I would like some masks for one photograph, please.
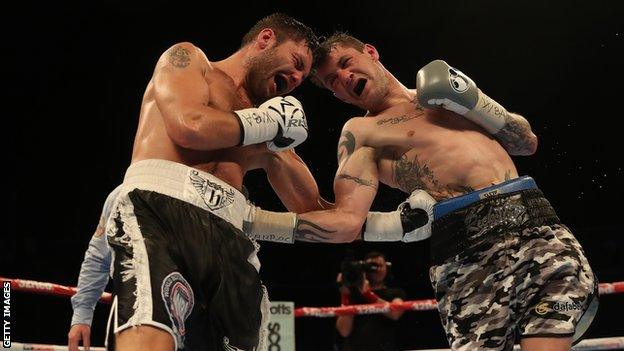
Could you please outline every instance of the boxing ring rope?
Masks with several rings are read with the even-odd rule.
[[[355,315],[385,313],[392,311],[424,311],[437,309],[437,302],[433,299],[423,299],[393,303],[384,303],[353,305],[336,307],[301,307],[295,309],[295,317],[333,317],[343,315]],[[77,293],[76,287],[65,286],[53,283],[29,280],[0,277],[0,281],[9,281],[12,290],[40,294],[70,297]],[[587,339],[574,346],[572,350],[608,350],[624,348],[624,337],[611,337],[607,338]],[[35,344],[29,344],[13,342],[10,350],[56,351],[67,350],[66,346]],[[599,283],[599,295],[607,295],[624,293],[624,281],[605,283]],[[100,297],[99,302],[110,304],[112,300],[111,294],[106,292]],[[95,347],[90,348],[96,351],[103,351],[105,348]],[[431,349],[422,351],[439,351],[448,349]]]
[[[406,301],[398,303],[383,303],[371,304],[353,305],[337,307],[303,307],[295,309],[295,317],[331,317],[343,315],[386,313],[392,311],[424,311],[437,309],[437,303],[435,299],[426,299],[420,300]],[[599,294],[604,295],[624,293],[624,282],[614,282],[612,283],[603,283],[599,284]]]

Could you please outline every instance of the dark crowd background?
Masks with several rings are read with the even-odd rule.
[[[512,111],[526,115],[541,143],[535,156],[514,158],[520,173],[532,175],[583,246],[601,282],[624,281],[624,239],[621,227],[624,174],[622,167],[623,70],[623,5],[622,1],[483,1],[285,2],[226,3],[156,2],[144,7],[135,4],[71,7],[22,3],[2,14],[4,63],[2,68],[4,88],[3,142],[9,157],[4,173],[8,175],[0,255],[0,275],[75,285],[82,258],[108,192],[121,182],[130,157],[142,94],[160,54],[175,42],[190,41],[202,48],[211,60],[223,59],[238,48],[242,35],[261,17],[276,11],[291,14],[324,35],[341,28],[378,47],[382,62],[401,82],[413,88],[417,70],[433,59],[442,58],[472,77],[483,90]],[[261,273],[273,300],[295,301],[296,306],[334,306],[340,304],[335,282],[339,264],[349,249],[361,256],[372,248],[386,253],[393,265],[391,285],[404,287],[410,300],[433,297],[428,278],[428,242],[332,245],[308,244],[282,245],[265,242],[260,253]],[[303,102],[309,120],[310,136],[297,150],[315,176],[324,197],[333,201],[332,182],[336,167],[335,150],[342,123],[361,112],[340,102],[307,82],[293,94]],[[65,343],[72,309],[68,299],[12,293],[12,340],[26,342]],[[404,348],[444,347],[445,343],[437,312],[407,312],[399,323]],[[296,320],[297,350],[331,350],[336,339],[332,318],[304,318]],[[621,317],[624,295],[603,296],[600,312],[587,337],[624,335]],[[265,209],[284,210],[261,172],[249,174],[245,180],[252,199]],[[407,195],[382,185],[372,209],[393,210]],[[97,306],[93,328],[93,343],[102,345],[107,306]]]

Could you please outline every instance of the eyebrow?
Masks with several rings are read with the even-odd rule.
[[[296,61],[297,61],[296,68],[301,71],[304,71],[305,67],[305,61],[304,57],[300,54],[299,53],[295,53]],[[309,74],[304,74],[302,78],[302,80],[303,80],[307,79],[308,75]]]
[[[348,54],[343,54],[339,59],[337,62],[337,66],[340,67],[345,63],[348,58]],[[328,75],[327,75],[323,81],[327,87],[330,81],[336,76],[336,73],[332,73]]]
[[[348,58],[346,54],[342,56],[341,56],[337,63],[339,67],[343,67],[342,66],[346,61]]]

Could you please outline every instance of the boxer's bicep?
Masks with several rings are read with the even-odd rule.
[[[155,70],[153,80],[156,104],[166,120],[170,119],[181,118],[190,110],[209,103],[210,97],[208,84],[204,76],[204,66],[201,61],[201,56],[196,53],[196,49],[191,43],[180,43],[168,49],[160,58]]]
[[[206,76],[208,62],[200,50],[189,43],[179,43],[170,48],[161,56],[155,70],[153,80],[155,102],[162,116],[168,134],[175,143],[183,147],[198,150],[211,150],[236,146],[240,140],[240,126],[231,111],[223,111],[210,106],[211,97],[209,85]],[[220,135],[219,139],[213,136]]]
[[[334,189],[336,200],[334,207],[329,210],[309,212],[299,215],[294,233],[296,241],[319,242],[331,242],[335,243],[350,242],[356,239],[360,234],[371,204],[377,192],[377,169],[374,160],[374,149],[364,147],[351,153],[348,162],[342,162],[334,181]]]
[[[340,163],[334,181],[334,191],[336,199],[335,204],[336,208],[342,209],[348,211],[357,216],[363,223],[376,194],[378,186],[378,171],[375,156],[375,149],[368,147],[359,147]]]

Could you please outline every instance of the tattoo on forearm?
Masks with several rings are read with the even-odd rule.
[[[326,229],[312,222],[302,219],[298,219],[294,234],[295,240],[299,241],[316,242],[329,242],[332,238],[331,234],[336,233],[335,229],[334,231]]]
[[[506,115],[506,122],[502,129],[493,135],[505,148],[509,152],[515,154],[521,154],[529,152],[531,148],[528,137],[532,132],[529,123],[523,118],[517,118],[510,114]]]
[[[382,119],[376,122],[377,125],[382,125],[388,123],[393,124],[397,124],[403,122],[405,122],[421,116],[415,115],[410,116],[402,115],[404,116],[393,117]]]
[[[353,181],[358,184],[361,185],[372,187],[372,188],[377,189],[377,185],[373,182],[372,181],[356,177],[345,174],[340,174],[335,177],[338,179],[344,179]]]
[[[343,157],[348,157],[354,153],[355,147],[355,136],[349,131],[344,131],[341,136],[338,147],[338,151],[337,156],[339,164]]]
[[[183,68],[187,67],[190,63],[191,59],[190,58],[190,51],[185,48],[177,46],[170,50],[169,55],[169,63],[173,65],[174,67]]]

